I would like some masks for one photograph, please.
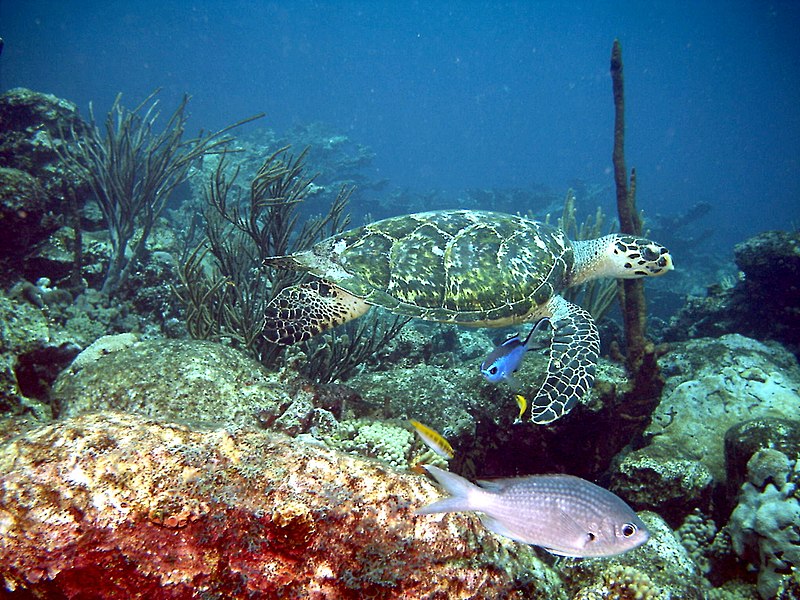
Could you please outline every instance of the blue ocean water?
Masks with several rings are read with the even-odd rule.
[[[700,202],[711,203],[715,245],[726,247],[764,229],[795,227],[800,220],[800,62],[800,4],[794,1],[634,2],[482,2],[226,1],[160,2],[3,0],[0,4],[0,33],[6,44],[0,60],[0,92],[18,85],[68,98],[85,110],[91,100],[101,115],[120,91],[131,107],[159,86],[164,107],[174,107],[183,93],[191,93],[191,126],[212,130],[252,114],[265,111],[263,125],[282,132],[294,124],[320,121],[376,152],[371,176],[411,190],[545,186],[562,191],[577,181],[612,187],[611,148],[613,113],[608,63],[612,41],[618,37],[623,44],[627,103],[627,162],[638,169],[638,205],[648,213],[677,214]]]

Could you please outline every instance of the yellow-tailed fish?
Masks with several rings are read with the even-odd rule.
[[[454,455],[454,450],[447,440],[443,436],[433,429],[415,420],[410,420],[411,425],[415,428],[416,432],[425,444],[430,448],[438,455],[446,459],[451,459]]]
[[[519,408],[519,414],[515,421],[515,423],[521,422],[523,415],[527,408],[527,399],[523,396],[519,394],[515,394],[515,399]]]

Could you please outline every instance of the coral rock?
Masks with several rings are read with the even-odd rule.
[[[788,456],[800,456],[800,421],[786,419],[765,417],[741,422],[730,428],[725,435],[725,450],[728,498],[734,499],[747,476],[747,465],[752,456],[759,450],[768,448],[776,450]]]
[[[713,487],[713,478],[707,468],[700,462],[693,460],[678,459],[669,456],[651,455],[652,446],[628,454],[615,469],[612,478],[611,490],[618,494],[638,508],[656,510],[671,523],[677,525],[694,506],[707,510],[711,504]]]
[[[724,435],[731,426],[748,419],[766,417],[793,418],[800,410],[800,369],[794,356],[776,344],[768,345],[733,333],[718,339],[706,338],[673,345],[669,353],[662,357],[659,362],[667,379],[662,399],[645,434],[652,438],[650,454],[701,462],[710,472],[717,483],[723,483],[725,476]]]
[[[800,495],[798,489],[800,474],[797,469],[798,457],[788,457],[775,449],[764,449],[756,452],[747,463],[748,481],[742,485],[738,504],[732,514],[727,527],[735,552],[742,559],[758,568],[758,592],[763,599],[775,598],[781,586],[787,586],[792,572],[800,568]]]
[[[85,598],[89,584],[95,598],[253,598],[565,598],[556,575],[536,558],[534,549],[489,534],[473,515],[414,516],[414,509],[441,496],[423,476],[396,474],[377,464],[262,432],[192,431],[186,428],[119,413],[96,413],[34,429],[0,447],[0,574],[7,590],[38,597]]]
[[[132,339],[116,336],[103,338],[77,358],[75,363],[56,380],[51,395],[53,403],[59,407],[60,415],[68,417],[99,410],[116,410],[169,420],[213,426],[256,427],[263,422],[270,422],[276,428],[295,434],[302,430],[313,408],[310,401],[311,394],[282,379],[280,374],[269,373],[258,363],[237,350],[216,343],[193,340],[150,340],[133,343]]]

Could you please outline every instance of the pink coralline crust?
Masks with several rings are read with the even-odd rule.
[[[525,546],[507,542],[487,533],[472,515],[414,516],[414,509],[440,496],[424,477],[394,473],[379,464],[260,432],[197,431],[119,413],[101,413],[79,417],[36,429],[0,446],[0,571],[7,591],[26,590],[38,597],[95,598],[191,598],[195,597],[348,599],[381,598],[560,598],[557,577]]]

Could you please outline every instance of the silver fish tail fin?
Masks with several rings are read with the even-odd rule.
[[[471,511],[476,509],[471,499],[477,492],[481,492],[480,488],[464,478],[432,465],[423,466],[451,496],[432,503],[416,511],[417,515],[463,511]]]

